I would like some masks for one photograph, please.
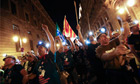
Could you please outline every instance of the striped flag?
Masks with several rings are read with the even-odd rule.
[[[59,38],[62,39],[62,42],[66,42],[66,41],[62,33],[61,32],[61,31],[57,23],[56,24],[56,36],[57,36],[61,37]]]
[[[66,37],[74,38],[78,37],[77,36],[74,31],[73,31],[66,18],[66,15],[64,18],[64,22],[63,27],[64,25],[63,31],[63,35],[67,36]]]

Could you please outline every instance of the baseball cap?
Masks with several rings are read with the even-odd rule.
[[[37,45],[36,46],[38,49],[38,46],[42,46],[46,48],[45,43],[45,41],[39,41]]]
[[[13,58],[11,59],[15,60],[17,59],[15,57],[10,55],[6,55],[6,56],[3,60],[4,62],[6,58]]]

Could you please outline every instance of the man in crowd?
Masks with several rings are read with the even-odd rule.
[[[90,64],[89,74],[90,72],[89,80],[89,84],[93,84],[92,83],[96,84],[100,84],[105,82],[104,78],[104,74],[103,65],[100,59],[96,57],[96,53],[95,50],[99,45],[99,43],[98,45],[94,39],[93,35],[89,35],[88,38],[88,39],[90,42],[90,44],[86,45],[82,36],[81,31],[80,25],[77,25],[78,35],[80,39],[80,40],[85,48],[86,48],[86,53],[87,51],[86,55],[87,53],[87,58]]]
[[[123,23],[124,31],[124,33],[119,36],[117,36],[119,37],[111,40],[111,42],[107,36],[107,34],[103,33],[100,34],[97,38],[97,39],[101,45],[96,49],[97,57],[101,59],[104,63],[104,67],[106,70],[106,79],[108,84],[136,84],[134,80],[132,79],[134,78],[130,78],[128,74],[126,74],[128,73],[124,71],[121,69],[121,65],[122,67],[124,63],[123,56],[124,56],[130,52],[131,51],[127,49],[126,46],[122,45],[123,44],[119,45],[119,44],[122,40],[126,39],[128,33],[126,33],[129,27],[128,23],[125,20],[122,20],[126,22]]]
[[[27,73],[23,67],[21,65],[15,64],[16,62],[16,58],[13,56],[7,56],[2,60],[5,62],[4,67],[5,65],[7,69],[6,69],[4,74],[5,84],[26,84],[27,83],[27,79],[28,79],[26,75],[27,75]]]
[[[128,45],[131,50],[135,55],[138,61],[140,62],[140,31],[138,25],[132,25],[134,26],[130,27],[130,31],[133,33],[128,37]]]
[[[60,84],[60,79],[57,71],[56,66],[54,62],[54,52],[55,54],[54,40],[50,32],[49,31],[48,26],[43,24],[42,27],[42,28],[46,33],[48,37],[50,44],[49,52],[47,54],[46,48],[47,50],[45,43],[46,42],[42,42],[37,45],[37,47],[39,55],[39,59],[38,63],[35,68],[31,75],[29,75],[29,79],[31,79],[37,76],[39,81],[39,84]]]

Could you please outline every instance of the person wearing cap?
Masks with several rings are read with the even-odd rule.
[[[48,38],[50,43],[49,52],[47,53],[46,49],[47,51],[47,49],[44,42],[39,43],[37,46],[38,51],[39,55],[39,59],[38,62],[33,71],[29,76],[28,74],[29,79],[34,79],[32,78],[37,77],[39,82],[39,84],[60,84],[60,79],[57,71],[56,66],[54,62],[54,56],[55,50],[54,43],[54,39],[49,30],[47,25],[42,24],[42,28],[45,32]]]
[[[135,55],[138,61],[140,62],[140,31],[138,25],[139,24],[134,24],[130,26],[130,30],[132,33],[128,38],[128,45],[131,50]]]
[[[27,82],[28,81],[26,76],[27,74],[26,70],[20,65],[19,64],[15,64],[16,58],[13,56],[7,56],[2,60],[6,63],[3,65],[7,67],[7,69],[5,71],[4,76],[5,80],[5,84],[26,84]]]
[[[104,74],[103,65],[100,59],[96,57],[96,53],[95,50],[99,45],[94,39],[93,35],[89,35],[88,38],[88,39],[90,42],[87,46],[85,43],[83,37],[81,33],[81,29],[79,23],[76,28],[77,28],[79,38],[83,45],[83,46],[86,50],[86,55],[88,56],[86,56],[89,62],[90,67],[89,70],[89,74],[90,74],[88,78],[88,80],[90,84],[94,83],[97,84],[101,84],[105,82]],[[92,80],[96,79],[95,80],[95,81]]]
[[[125,18],[123,18],[123,22],[124,20],[123,25],[124,30],[123,34],[119,35],[117,38],[110,40],[107,36],[107,34],[103,33],[100,34],[97,38],[97,39],[100,44],[101,45],[96,48],[96,54],[97,54],[96,56],[103,61],[104,65],[104,67],[106,71],[105,76],[106,74],[106,80],[108,84],[136,84],[133,78],[131,78],[129,74],[124,70],[122,69],[122,65],[123,66],[125,62],[125,58],[124,56],[129,53],[130,53],[130,51],[127,47],[122,44],[120,44],[123,39],[123,42],[126,37],[127,39],[129,26],[128,24],[125,20]]]
[[[37,63],[38,59],[35,55],[35,54],[31,52],[27,52],[26,54],[28,62],[27,66],[27,70],[28,74],[32,73]],[[36,79],[38,78],[36,77],[33,79],[28,81],[29,84],[38,84],[40,82]]]

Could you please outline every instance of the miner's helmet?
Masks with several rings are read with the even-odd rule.
[[[50,46],[50,44],[42,40],[41,41],[40,40],[36,46],[38,49],[38,46],[42,46],[46,48],[49,48]]]
[[[10,55],[6,55],[6,57],[2,60],[4,61],[8,58],[12,58],[13,60],[17,60],[16,59],[14,56]]]

